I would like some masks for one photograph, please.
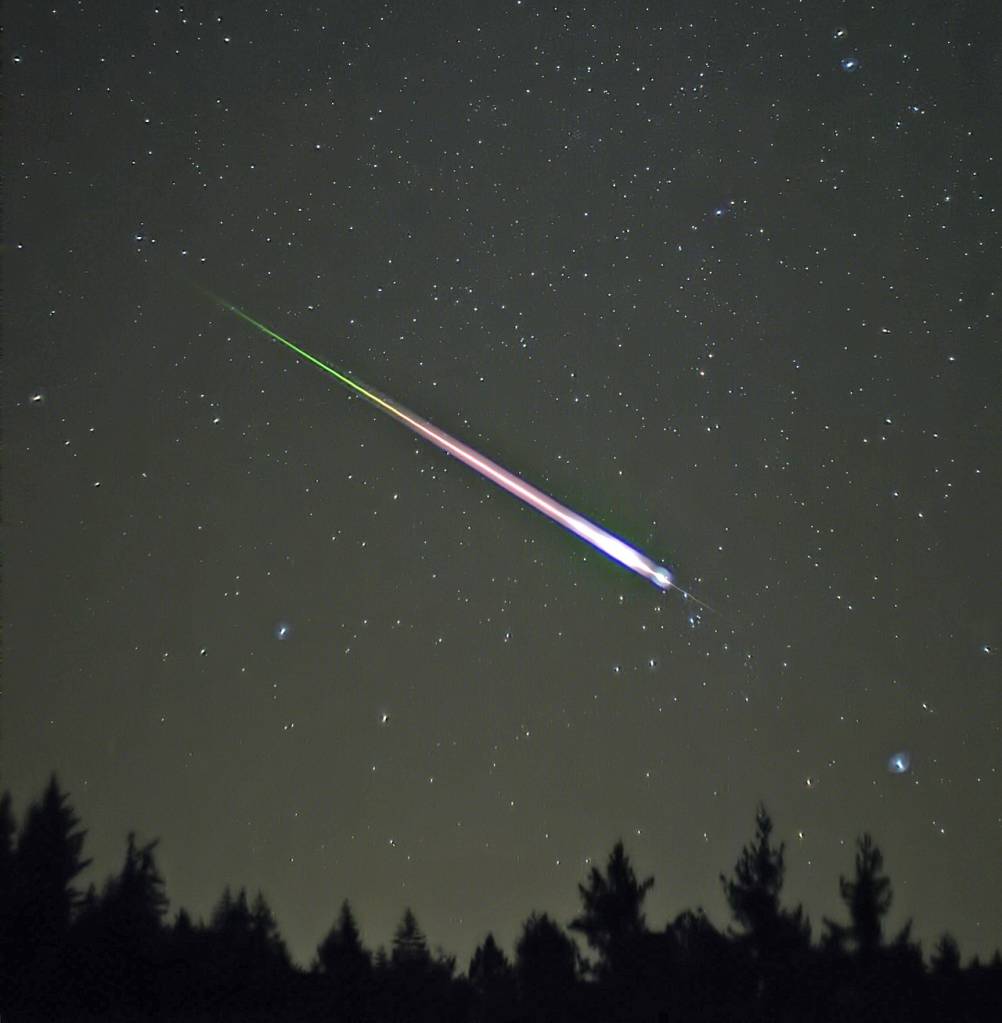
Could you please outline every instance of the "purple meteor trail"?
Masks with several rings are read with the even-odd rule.
[[[467,465],[582,539],[607,556],[648,580],[661,590],[676,589],[686,597],[690,595],[676,585],[669,570],[599,526],[556,501],[522,479],[389,398],[364,386],[320,360],[251,317],[237,307],[215,296],[211,296],[225,308],[325,371],[430,442]]]

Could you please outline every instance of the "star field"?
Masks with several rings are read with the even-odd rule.
[[[95,880],[118,867],[127,830],[155,838],[173,907],[206,915],[226,884],[264,889],[295,957],[306,964],[347,896],[370,946],[385,942],[409,905],[432,941],[465,959],[490,928],[507,948],[532,908],[570,920],[579,882],[621,836],[640,873],[658,878],[646,910],[653,923],[695,905],[727,922],[718,874],[732,867],[762,798],[788,844],[787,900],[802,900],[813,921],[838,914],[838,874],[849,872],[856,835],[873,832],[895,889],[891,924],[913,920],[925,947],[949,929],[966,956],[991,954],[1002,937],[1002,894],[988,883],[1002,852],[1000,287],[999,13],[962,5],[902,11],[864,4],[541,4],[508,0],[496,4],[132,5],[12,3],[7,12],[4,268],[4,553],[3,782],[22,809],[55,769],[87,827]],[[704,605],[638,580],[213,304],[205,288],[411,409],[651,555]]]

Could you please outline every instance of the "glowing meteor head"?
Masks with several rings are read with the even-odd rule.
[[[672,576],[668,569],[662,566],[658,566],[652,574],[651,579],[655,586],[662,590],[667,590],[672,587],[673,583]]]

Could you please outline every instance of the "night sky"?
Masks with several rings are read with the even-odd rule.
[[[851,873],[856,836],[872,831],[895,889],[892,930],[912,916],[925,950],[948,928],[967,959],[1002,944],[1002,458],[1000,310],[1002,17],[994,3],[471,3],[19,3],[5,8],[2,783],[21,814],[54,769],[83,821],[96,884],[120,866],[130,828],[157,847],[173,908],[207,916],[226,884],[264,890],[295,957],[306,964],[348,896],[370,947],[387,942],[407,905],[434,944],[465,959],[490,928],[507,950],[533,908],[567,923],[580,906],[576,885],[621,836],[639,874],[657,878],[645,909],[652,927],[696,905],[728,924],[718,874],[731,871],[763,799],[787,845],[786,901],[843,920],[837,877]],[[424,441],[205,296],[216,293],[311,352],[369,383],[643,550],[714,611],[649,585]]]

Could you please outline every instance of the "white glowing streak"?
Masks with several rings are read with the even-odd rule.
[[[435,426],[380,395],[377,399],[377,404],[429,441],[466,464],[627,568],[646,578],[661,589],[668,589],[674,585],[669,571],[619,538],[553,499],[522,479]]]

